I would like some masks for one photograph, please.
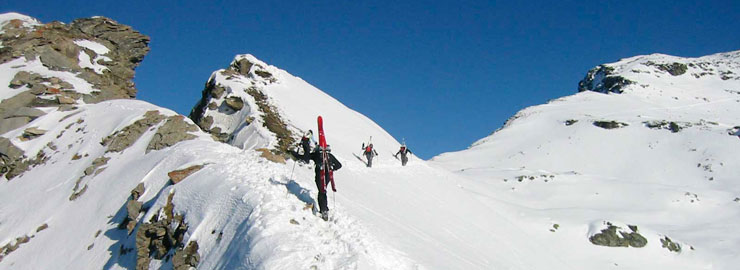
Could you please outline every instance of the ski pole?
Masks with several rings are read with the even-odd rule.
[[[294,172],[295,166],[296,163],[298,163],[294,161],[294,163],[290,176],[289,180],[293,180],[292,177]]]

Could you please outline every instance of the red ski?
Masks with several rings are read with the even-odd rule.
[[[321,116],[318,116],[317,123],[318,121],[319,143],[319,147],[321,151],[322,155],[322,166],[326,166],[330,163],[328,150],[326,152],[327,146],[325,135],[323,128],[323,120]],[[327,168],[322,168],[320,174],[322,186],[322,192],[326,192],[326,182],[327,178],[331,182],[332,190],[336,193],[336,189],[333,177],[333,171],[330,166]]]

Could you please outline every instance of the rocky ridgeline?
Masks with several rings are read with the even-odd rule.
[[[276,148],[270,149],[273,153],[279,155],[286,152],[288,148],[295,143],[295,136],[277,110],[270,102],[267,94],[263,91],[264,87],[277,82],[277,78],[271,73],[266,64],[249,55],[238,55],[227,68],[216,71],[208,80],[202,93],[202,97],[192,110],[189,117],[203,130],[212,134],[215,139],[222,142],[234,144],[234,138],[248,126],[257,123],[276,136],[278,144]],[[230,126],[220,126],[215,123],[215,119],[231,119],[223,122],[232,122],[238,124]]]
[[[54,22],[27,27],[20,19],[14,19],[3,26],[0,38],[3,46],[0,50],[0,65],[22,57],[29,60],[39,59],[44,66],[51,70],[71,72],[93,85],[99,91],[89,95],[82,96],[86,103],[94,103],[106,100],[121,98],[134,98],[137,91],[133,82],[134,70],[148,52],[149,37],[138,32],[127,26],[105,17],[94,17],[75,20],[69,24]],[[49,78],[27,73],[19,73],[10,86],[16,88],[25,85],[37,92],[74,92],[69,83],[53,78]],[[94,64],[104,66],[105,70],[95,70],[90,67],[80,66],[81,53],[92,59],[98,59]],[[79,41],[91,41],[106,48],[97,49]]]
[[[0,85],[5,94],[0,99],[0,134],[5,134],[0,140],[0,176],[10,181],[25,181],[24,174],[54,157],[59,161],[66,154],[70,165],[85,168],[78,176],[68,200],[74,201],[83,196],[91,185],[102,185],[106,182],[96,177],[120,157],[142,138],[147,138],[144,154],[172,146],[179,142],[198,138],[199,128],[184,117],[159,110],[141,111],[138,120],[112,131],[100,132],[88,132],[97,123],[92,123],[85,112],[96,103],[116,99],[133,99],[137,91],[133,82],[134,70],[149,51],[149,38],[128,26],[103,17],[78,19],[69,24],[58,22],[43,24],[32,18],[18,14],[0,14],[0,68],[9,72],[5,77],[12,78],[7,85]],[[152,204],[157,197],[146,203],[140,201],[145,189],[142,183],[131,191],[131,197],[120,206],[126,214],[121,221],[115,217],[110,221],[120,223],[120,229],[129,231],[129,240],[135,239],[136,247],[120,245],[122,255],[136,248],[136,269],[148,269],[151,259],[170,261],[173,269],[189,269],[197,267],[200,259],[197,242],[183,238],[188,227],[184,220],[184,213],[176,213],[172,200],[174,193],[170,193],[165,207],[158,209],[152,220],[140,220],[149,210],[143,206]],[[35,235],[19,235],[12,242],[0,244],[0,260],[32,240]],[[178,183],[204,166],[198,166],[170,172],[170,182],[161,189]],[[45,146],[39,151],[27,153],[13,143],[18,141]],[[59,122],[58,126],[38,128],[38,122]],[[6,134],[23,128],[20,136]],[[37,233],[54,224],[40,226]],[[75,142],[68,145],[56,146],[60,142]],[[80,152],[69,152],[79,145]],[[88,86],[92,89],[81,89],[80,85]],[[99,230],[94,237],[101,235]],[[108,190],[112,193],[122,191]]]
[[[16,71],[7,87],[19,91],[16,95],[3,99],[0,103],[0,134],[19,128],[44,115],[42,107],[57,107],[61,110],[74,110],[76,104],[99,102],[112,99],[135,98],[136,90],[133,80],[135,67],[141,62],[149,50],[148,46],[149,38],[128,26],[120,24],[108,18],[100,17],[78,19],[69,24],[58,22],[41,24],[35,19],[18,14],[10,13],[2,16],[14,18],[0,24],[0,65],[20,59],[25,61],[12,67],[11,72]],[[10,180],[30,167],[43,163],[43,157],[30,158],[6,138],[0,138],[0,151],[2,159],[1,171]],[[89,83],[95,90],[89,93],[80,93],[68,79],[16,69],[24,66],[33,61],[40,61],[43,67],[51,71],[64,71]],[[29,129],[24,135],[24,139],[32,139],[44,134],[45,130]]]

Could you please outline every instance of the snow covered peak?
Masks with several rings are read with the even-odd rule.
[[[619,93],[628,92],[640,95],[647,95],[656,96],[661,94],[656,92],[661,89],[676,88],[671,85],[683,85],[683,89],[694,88],[709,84],[715,85],[714,89],[721,91],[736,84],[740,77],[740,51],[721,53],[695,58],[686,58],[660,54],[655,54],[626,58],[614,63],[600,65],[590,70],[585,77],[579,84],[579,91],[592,91],[604,93]],[[661,95],[671,97],[676,95],[680,98],[700,95],[691,91],[677,91]]]
[[[277,67],[269,65],[250,54],[242,54],[236,56],[227,68],[213,72],[203,92],[202,98],[189,115],[202,129],[211,133],[218,139],[244,149],[267,148],[281,154],[293,147],[303,134],[312,129],[316,135],[316,120],[319,115],[323,116],[328,141],[336,155],[342,155],[349,159],[354,159],[353,154],[372,138],[374,145],[387,152],[397,151],[400,145],[393,137],[370,119],[347,107],[321,90]],[[380,161],[394,162],[392,157],[386,155]]]

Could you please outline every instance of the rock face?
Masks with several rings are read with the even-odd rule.
[[[52,70],[69,71],[79,74],[77,76],[89,82],[100,91],[84,97],[88,104],[116,98],[133,98],[137,94],[133,81],[134,69],[143,59],[149,50],[148,44],[150,39],[132,28],[105,17],[76,19],[68,24],[56,22],[30,27],[12,23],[6,24],[0,37],[3,47],[0,51],[0,65],[20,57],[30,60],[38,58],[44,66]],[[29,74],[20,74],[10,85],[17,87],[24,85],[35,86],[46,89],[71,90],[68,84],[64,84],[60,81],[53,84],[43,84],[44,80],[52,80]],[[88,66],[100,66],[104,70],[96,70]],[[80,58],[93,60],[81,64]]]

